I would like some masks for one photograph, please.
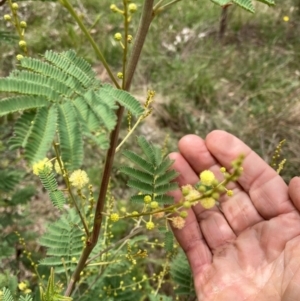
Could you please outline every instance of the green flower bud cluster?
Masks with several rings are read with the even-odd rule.
[[[19,19],[18,12],[19,6],[16,2],[12,3],[10,1],[9,5],[10,3],[11,14],[5,14],[3,18],[4,18],[4,20],[11,23],[16,29],[19,36],[19,45],[23,52],[27,55],[27,45],[25,39],[24,41],[25,30],[27,27],[27,23],[24,21],[20,21]],[[19,62],[23,57],[20,53],[16,57]]]

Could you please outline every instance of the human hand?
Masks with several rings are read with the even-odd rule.
[[[288,187],[279,175],[265,162],[245,144],[231,134],[221,131],[213,131],[204,140],[194,135],[188,135],[182,138],[179,143],[179,153],[170,154],[171,159],[175,160],[173,167],[181,174],[177,179],[179,185],[194,184],[199,181],[199,172],[208,169],[213,171],[216,176],[221,175],[219,170],[222,165],[230,170],[230,163],[241,154],[245,155],[243,166],[243,172],[237,183],[233,183],[228,187],[234,191],[234,195],[230,197],[223,195],[220,199],[220,209],[215,207],[206,211],[199,203],[190,210],[183,229],[174,229],[174,234],[186,254],[192,270],[195,288],[198,300],[205,301],[300,301],[300,178],[294,178]],[[173,193],[176,201],[180,200],[182,196],[179,190]]]

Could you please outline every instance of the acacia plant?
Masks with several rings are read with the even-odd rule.
[[[8,0],[1,3],[9,6],[10,13],[3,16],[6,22],[13,25],[19,37],[20,54],[16,57],[18,64],[8,77],[0,78],[0,116],[16,120],[13,134],[8,140],[9,150],[19,150],[20,158],[25,160],[42,184],[54,206],[60,210],[60,217],[54,222],[49,224],[46,232],[39,240],[39,244],[47,249],[46,258],[36,262],[23,237],[16,232],[23,254],[31,264],[32,272],[30,283],[22,282],[17,285],[3,285],[0,298],[5,301],[20,300],[172,300],[166,293],[164,284],[171,281],[176,299],[187,300],[193,296],[193,282],[187,262],[176,246],[170,227],[183,228],[189,207],[199,202],[205,209],[216,205],[221,193],[233,194],[225,187],[228,183],[237,179],[242,171],[242,156],[232,163],[232,171],[221,170],[225,178],[219,182],[209,170],[200,173],[198,185],[181,187],[183,198],[176,204],[168,193],[178,188],[174,180],[179,175],[171,168],[172,164],[163,147],[156,146],[140,135],[135,140],[141,151],[123,150],[122,154],[129,163],[119,169],[128,179],[128,185],[136,193],[121,207],[115,199],[110,183],[115,155],[119,152],[138,126],[152,111],[151,106],[155,96],[153,91],[148,91],[143,104],[128,92],[152,21],[181,0],[165,1],[144,0],[140,6],[128,0],[124,0],[110,6],[111,13],[119,14],[123,32],[118,32],[113,36],[122,49],[122,68],[116,75],[111,69],[101,51],[70,0],[59,0],[63,10],[71,15],[76,22],[107,72],[113,84],[104,83],[99,80],[96,73],[85,59],[77,56],[76,49],[58,53],[50,49],[37,59],[26,38],[27,23],[19,18],[18,3]],[[104,162],[98,187],[91,186],[87,173],[82,169],[86,144],[105,151]],[[0,191],[7,194],[23,178],[9,169],[1,172]],[[249,11],[255,12],[251,0],[212,0],[222,6],[236,4]],[[30,198],[33,193],[31,187],[10,199],[17,203]],[[128,134],[124,137],[119,137],[124,111],[128,111]],[[118,223],[126,226],[122,236],[114,236]],[[154,247],[161,258],[154,263],[149,253]],[[137,18],[140,13],[139,27],[135,30],[130,26],[132,18]],[[154,273],[146,269],[150,262],[155,268]],[[273,0],[259,0],[265,4],[274,5]],[[46,266],[49,274],[44,275]]]

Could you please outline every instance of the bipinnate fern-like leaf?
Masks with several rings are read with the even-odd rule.
[[[254,7],[253,2],[252,0],[210,0],[213,2],[221,6],[223,6],[234,3],[236,4],[242,8],[252,13],[256,12],[255,11]],[[274,0],[257,0],[255,1],[261,2],[270,6],[276,5]]]
[[[3,294],[4,295],[0,296],[0,301],[14,301],[14,299],[10,291],[10,290],[5,287],[4,287],[2,291]]]
[[[25,145],[26,147],[28,141],[28,137],[31,135],[33,127],[34,127],[34,121],[36,113],[36,111],[27,111],[22,114],[15,124],[14,129],[14,135],[9,141],[10,149],[25,148]]]
[[[184,255],[183,251],[179,251],[177,255],[172,261],[170,269],[170,273],[173,281],[175,282],[176,286],[175,291],[178,295],[182,295],[193,296],[195,295],[193,280],[192,273],[187,259],[185,253]]]
[[[0,191],[5,192],[7,192],[12,191],[15,187],[20,181],[22,177],[23,173],[22,172],[10,169],[2,169],[0,173]]]
[[[73,271],[76,266],[76,260],[78,260],[83,248],[83,243],[81,239],[83,233],[80,227],[80,218],[73,208],[67,213],[61,216],[59,220],[49,225],[46,232],[40,240],[40,245],[47,247],[47,257],[40,262],[41,265],[45,265],[50,266],[55,268],[55,273],[61,273]]]
[[[62,191],[58,190],[58,185],[55,178],[54,174],[50,168],[45,168],[39,171],[39,176],[42,183],[44,187],[47,191],[52,202],[54,206],[60,208],[58,209],[62,209],[64,204],[66,203],[66,200]]]
[[[235,3],[244,9],[252,13],[256,12],[255,11],[252,1],[253,0],[233,0],[234,4]]]
[[[36,162],[44,158],[53,140],[55,133],[56,129],[57,115],[57,107],[52,105],[49,109],[45,107],[38,109],[37,113],[33,122],[33,127],[30,135],[28,138],[28,142],[25,147],[26,152],[25,157],[28,161],[32,162]]]
[[[74,170],[80,166],[83,158],[83,136],[86,136],[99,145],[103,149],[109,148],[109,135],[116,125],[117,119],[115,110],[120,104],[138,116],[143,114],[144,110],[139,102],[127,92],[116,89],[109,85],[104,85],[96,78],[96,74],[88,63],[83,59],[77,56],[75,52],[71,50],[60,53],[47,51],[42,59],[36,59],[25,57],[20,60],[20,69],[13,71],[7,78],[0,78],[0,93],[5,92],[5,97],[0,102],[0,116],[18,112],[22,113],[14,128],[14,137],[10,140],[12,148],[23,148],[25,157],[31,164],[45,157],[57,130],[60,143],[61,154],[68,170]]]
[[[122,90],[116,89],[109,85],[104,85],[103,88],[103,92],[105,92],[127,109],[133,114],[137,116],[143,114],[144,110],[140,104],[132,95],[127,92]]]
[[[137,139],[138,143],[142,150],[144,156],[141,156],[134,152],[127,150],[123,152],[123,155],[133,162],[136,166],[135,168],[128,166],[124,166],[120,168],[121,172],[129,176],[128,186],[137,190],[138,194],[131,197],[131,201],[143,204],[145,195],[150,195],[153,201],[156,201],[163,204],[168,204],[173,202],[173,198],[167,195],[168,192],[177,188],[177,184],[171,181],[177,177],[178,173],[174,170],[169,169],[173,162],[169,158],[163,156],[160,148],[150,143],[143,137],[138,137]]]
[[[14,301],[14,299],[9,289],[5,287],[4,287],[2,291],[2,293],[4,294],[0,295],[0,301]],[[25,296],[20,296],[18,300],[19,301],[32,301],[32,297],[30,295],[26,294]]]
[[[19,301],[32,301],[32,297],[30,295],[26,295],[24,296],[20,296]]]
[[[1,102],[1,109],[0,116],[7,115],[5,114],[16,112],[20,110],[27,110],[29,109],[43,107],[48,105],[48,101],[47,101],[46,97],[40,96],[34,96],[22,95],[20,96],[16,96],[4,99]]]
[[[78,125],[75,110],[71,103],[68,102],[63,104],[59,107],[58,121],[60,125],[58,129],[60,148],[62,155],[62,160],[66,168],[72,170],[80,166],[83,158],[83,142],[81,138],[81,131]],[[72,160],[69,159],[72,158]]]

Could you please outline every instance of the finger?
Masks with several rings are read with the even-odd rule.
[[[206,144],[208,149],[218,162],[227,168],[230,168],[230,163],[237,158],[240,154],[244,154],[245,158],[243,164],[244,171],[238,181],[242,188],[248,193],[253,204],[256,209],[261,216],[266,219],[269,219],[276,216],[293,211],[294,207],[288,198],[288,189],[282,178],[265,162],[243,142],[234,136],[223,131],[212,131],[206,138]]]
[[[222,245],[232,240],[236,237],[232,230],[228,224],[222,213],[215,207],[209,210],[205,210],[200,204],[196,204],[198,205],[192,207],[193,211],[193,221],[198,220],[201,232],[201,234],[205,239],[207,244],[212,251],[221,245]],[[173,168],[178,171],[180,175],[177,180],[180,186],[188,184],[194,184],[198,182],[199,178],[191,167],[185,159],[179,154],[174,153],[170,154],[170,158],[175,160],[175,163],[173,164]],[[183,248],[191,242],[185,240],[185,237],[183,237]],[[180,193],[179,199],[177,194],[177,200],[181,200],[182,196]],[[190,214],[191,210],[188,213]]]
[[[300,179],[299,177],[295,177],[290,181],[288,189],[289,195],[294,205],[297,209],[299,212],[300,210]]]
[[[212,255],[208,247],[200,229],[196,218],[194,213],[192,209],[190,209],[186,218],[185,226],[181,229],[172,228],[175,236],[180,245],[186,254],[193,272],[194,273],[199,271],[203,265],[210,263],[212,259]],[[191,168],[186,161],[179,153],[173,153],[169,155],[171,159],[175,160],[174,167],[180,174],[177,179],[179,185],[183,185],[189,183],[197,183],[197,177]],[[175,198],[175,202],[179,202],[182,198],[181,190],[177,190],[169,193]]]
[[[247,193],[241,190],[239,185],[231,184],[228,188],[234,190],[234,196],[229,198],[225,195],[220,198],[221,208],[230,226],[236,235],[237,235],[245,229],[257,223],[262,220],[256,209],[249,198]],[[188,135],[179,140],[179,149],[181,153],[198,175],[202,171],[208,169],[212,171],[221,181],[222,178],[219,170],[221,166],[219,164],[207,148],[204,140],[195,135]],[[198,206],[195,211],[199,220],[206,218],[206,211],[202,210]],[[205,217],[203,214],[204,211]]]

